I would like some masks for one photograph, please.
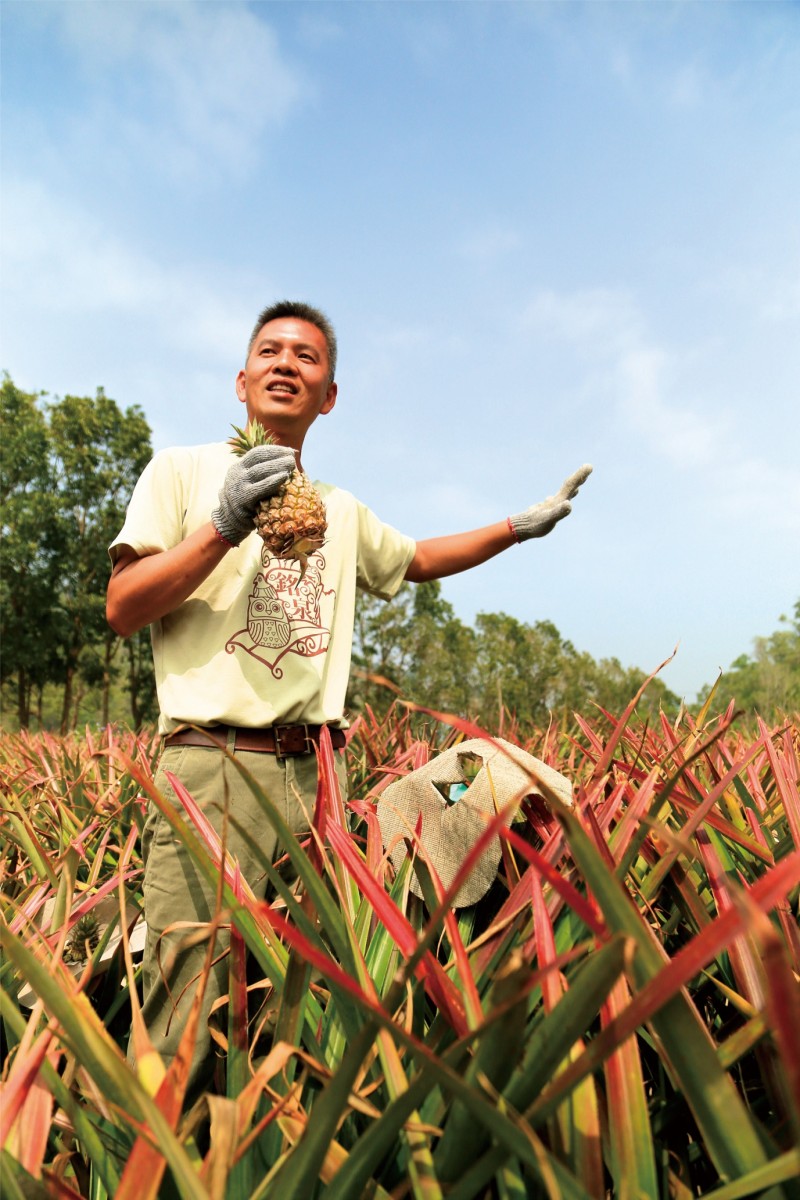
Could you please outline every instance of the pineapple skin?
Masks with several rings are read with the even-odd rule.
[[[255,526],[270,553],[281,558],[307,559],[308,555],[324,545],[327,528],[326,513],[324,503],[306,475],[296,470],[281,490],[268,500],[260,502],[255,517]]]
[[[307,476],[299,470],[295,470],[286,483],[275,495],[259,504],[254,519],[255,529],[262,538],[269,553],[275,557],[295,560],[300,563],[302,576],[306,568],[308,556],[324,545],[327,529],[326,511],[322,499]],[[274,437],[258,422],[252,420],[244,431],[233,425],[236,436],[229,441],[234,453],[241,456],[255,446],[274,443]]]

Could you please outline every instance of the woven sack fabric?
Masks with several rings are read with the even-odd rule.
[[[411,838],[420,813],[422,817],[421,843],[446,889],[450,886],[463,861],[496,811],[513,800],[519,804],[526,796],[535,795],[547,800],[540,785],[550,790],[564,805],[573,806],[572,785],[564,776],[530,754],[501,739],[470,739],[440,754],[430,762],[386,788],[378,804],[378,816],[384,846],[398,870],[408,854],[405,838]],[[474,904],[485,894],[497,874],[501,853],[500,839],[496,836],[487,846],[466,881],[460,886],[452,906],[465,907]],[[447,797],[454,785],[464,784],[478,766],[477,774],[457,801],[451,803]],[[410,888],[420,898],[423,892],[413,871]],[[513,818],[513,809],[506,822]]]

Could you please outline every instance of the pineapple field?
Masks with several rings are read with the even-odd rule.
[[[632,703],[620,714],[596,710],[566,728],[523,726],[509,718],[495,731],[401,702],[379,717],[367,706],[348,735],[349,798],[341,796],[329,745],[321,750],[321,780],[311,834],[286,846],[294,881],[264,860],[270,900],[252,894],[186,792],[179,817],[153,786],[157,739],[111,727],[63,736],[26,732],[3,735],[1,1035],[3,1197],[185,1197],[194,1200],[395,1200],[639,1197],[800,1197],[800,933],[800,725],[797,717],[742,722],[732,710],[642,718]],[[142,1024],[136,988],[142,942],[140,832],[150,802],[161,807],[205,874],[219,882],[215,927],[230,927],[228,1002],[212,1014],[216,1059],[215,1087],[192,1104],[185,1091],[198,1010],[184,1024],[180,1054],[166,1071]],[[426,851],[419,822],[407,828],[399,867],[382,842],[379,814],[388,787],[465,740],[500,734],[570,780],[575,806],[568,806],[540,777],[507,804],[503,795],[446,889]],[[485,896],[468,907],[452,905],[487,845],[499,836],[501,865]],[[206,970],[215,952],[206,928],[186,932],[207,946]],[[260,796],[266,819],[282,825],[266,794]],[[131,1029],[138,1067],[124,1057]]]

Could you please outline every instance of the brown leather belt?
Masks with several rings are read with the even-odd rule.
[[[263,728],[236,727],[225,725],[193,729],[181,729],[167,735],[164,740],[166,746],[183,745],[210,748],[215,745],[229,748],[233,751],[245,751],[275,754],[277,758],[291,757],[312,754],[319,743],[321,731],[326,726],[301,724],[297,725],[280,725]],[[334,750],[345,747],[346,740],[344,730],[327,725]]]

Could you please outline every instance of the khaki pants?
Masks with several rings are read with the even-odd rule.
[[[150,1038],[167,1065],[175,1055],[206,956],[207,938],[187,947],[182,944],[202,929],[171,929],[177,922],[208,923],[216,909],[216,889],[205,879],[161,812],[152,803],[141,840],[144,864],[144,914],[148,928],[143,965],[143,1016]],[[182,814],[183,810],[165,776],[167,770],[179,778],[220,836],[225,808],[271,862],[283,853],[275,832],[248,785],[231,763],[215,748],[175,746],[164,749],[155,778],[157,789]],[[249,771],[296,835],[307,831],[316,800],[317,762],[314,754],[279,760],[273,753],[238,752],[236,758]],[[209,1009],[228,991],[228,956],[215,966],[207,983],[190,1078],[189,1093],[193,1099],[212,1076],[214,1061],[208,1022]],[[266,897],[268,884],[262,868],[242,835],[228,822],[227,849],[238,860],[243,876],[258,897]],[[346,779],[342,754],[335,754],[336,768],[343,797],[346,793]],[[216,937],[215,958],[227,948],[230,935],[222,929]]]

